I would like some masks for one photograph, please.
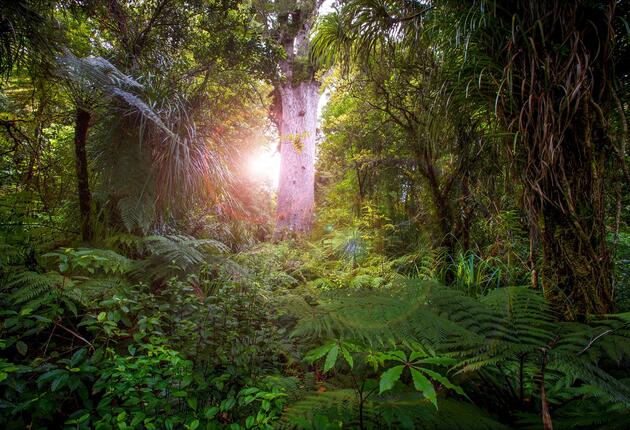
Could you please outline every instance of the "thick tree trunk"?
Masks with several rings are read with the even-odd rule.
[[[543,258],[542,270],[543,278],[543,286],[546,294],[564,314],[566,318],[573,320],[583,320],[590,314],[604,314],[612,311],[612,273],[610,257],[606,243],[604,190],[603,175],[605,164],[604,155],[595,155],[595,146],[604,147],[604,144],[592,145],[594,139],[589,136],[573,136],[567,133],[573,145],[567,158],[573,172],[564,187],[579,197],[566,205],[568,209],[562,211],[551,204],[545,204],[542,209],[541,223]],[[549,186],[547,193],[552,196],[555,190],[553,186]]]
[[[83,241],[91,241],[93,234],[91,220],[91,195],[89,185],[88,166],[86,148],[87,139],[91,114],[82,108],[78,107],[76,111],[75,128],[75,137],[74,141],[75,145],[76,169],[78,192],[79,206],[81,222],[81,233]]]
[[[274,236],[280,238],[296,233],[308,232],[312,225],[314,200],[315,158],[316,143],[317,109],[319,98],[319,84],[314,81],[306,81],[293,86],[290,82],[281,86],[279,90],[281,100],[280,143],[281,162],[276,215],[276,224]]]
[[[521,177],[532,237],[530,262],[533,284],[537,285],[536,246],[539,237],[543,253],[540,275],[546,296],[551,300],[554,308],[564,314],[565,318],[582,320],[591,315],[610,312],[612,308],[612,270],[606,242],[604,175],[613,158],[612,131],[610,114],[615,88],[614,26],[616,1],[608,0],[598,2],[551,0],[515,1],[501,1],[493,23],[502,42],[487,44],[489,58],[496,58],[497,69],[504,71],[494,79],[502,84],[497,93],[489,94],[493,104],[509,129],[517,134],[521,144],[509,146],[515,156],[517,172]]]

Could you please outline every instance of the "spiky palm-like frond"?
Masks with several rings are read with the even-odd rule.
[[[370,57],[380,55],[379,51],[395,49],[399,47],[417,43],[421,37],[420,30],[423,18],[431,9],[430,5],[419,2],[399,2],[391,0],[352,0],[344,3],[339,10],[321,17],[315,28],[311,54],[316,61],[326,65],[339,64],[347,64],[354,61],[362,62],[369,61]]]
[[[325,239],[324,243],[330,246],[331,253],[342,259],[347,261],[354,265],[359,261],[368,255],[369,245],[367,241],[364,237],[364,232],[356,228],[351,228],[353,229],[342,230],[334,232],[329,239]]]

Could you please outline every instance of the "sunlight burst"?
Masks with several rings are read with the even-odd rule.
[[[265,149],[252,154],[247,161],[247,169],[249,174],[254,180],[263,182],[271,185],[275,188],[277,188],[279,179],[280,167],[280,154],[276,151]]]

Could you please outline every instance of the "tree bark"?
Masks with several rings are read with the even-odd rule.
[[[281,103],[280,138],[280,148],[281,160],[276,217],[275,238],[281,238],[292,234],[309,232],[312,225],[314,202],[315,161],[317,114],[317,107],[319,99],[319,84],[314,81],[307,81],[294,85],[288,83],[283,85],[279,88]]]
[[[280,76],[275,85],[274,104],[272,111],[272,117],[279,129],[281,162],[274,236],[276,240],[310,231],[313,219],[317,112],[319,97],[319,83],[315,79],[315,65],[309,61],[309,34],[323,0],[318,0],[310,4],[293,0],[282,4],[278,15],[276,33],[280,44],[284,50],[285,57],[279,61]]]
[[[543,260],[542,269],[544,290],[547,296],[564,314],[568,320],[583,320],[590,314],[604,314],[612,311],[612,283],[610,254],[607,249],[604,213],[604,185],[601,179],[604,163],[582,148],[582,140],[575,142],[574,157],[571,164],[575,167],[567,187],[579,197],[568,210],[562,211],[550,204],[543,205],[541,221]]]
[[[93,238],[93,233],[91,221],[91,195],[89,185],[88,165],[86,147],[88,133],[91,114],[87,111],[77,106],[75,122],[75,138],[74,136],[76,169],[80,217],[81,221],[81,236],[84,241],[89,241]]]
[[[604,176],[614,155],[610,114],[615,88],[614,26],[616,1],[610,0],[594,2],[550,0],[546,1],[529,0],[520,2],[502,1],[494,23],[499,44],[487,43],[486,55],[496,59],[497,69],[503,71],[494,81],[509,83],[488,96],[509,130],[517,133],[521,145],[509,145],[519,163],[515,164],[523,184],[525,208],[528,212],[531,234],[536,238],[539,234],[543,255],[540,274],[545,294],[556,309],[572,320],[584,320],[590,315],[612,312],[612,265],[606,243],[605,209],[606,205]],[[535,269],[534,253],[530,258],[530,268]],[[537,282],[537,272],[532,272],[533,283]]]

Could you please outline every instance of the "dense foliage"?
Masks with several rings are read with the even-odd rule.
[[[0,0],[0,427],[8,429],[379,429],[383,428],[482,429],[626,429],[630,408],[630,215],[628,160],[630,6],[620,1],[426,1],[354,0],[341,2],[202,0]],[[314,224],[309,234],[274,233],[275,192],[270,182],[252,175],[247,166],[253,155],[281,139],[278,94],[315,82],[325,88],[327,102],[319,118]]]

